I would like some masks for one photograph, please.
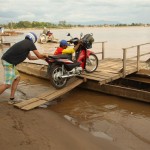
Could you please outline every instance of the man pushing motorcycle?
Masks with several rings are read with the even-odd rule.
[[[11,87],[10,99],[8,102],[12,104],[16,102],[17,101],[15,98],[15,93],[20,80],[20,75],[16,67],[16,66],[22,62],[27,58],[30,60],[45,59],[47,58],[47,54],[43,54],[38,51],[34,43],[37,41],[37,37],[35,33],[31,32],[27,34],[23,40],[16,43],[6,51],[3,55],[1,59],[3,67],[4,67],[4,72],[5,80],[3,84],[1,85],[0,86],[0,94],[1,94],[7,89]],[[32,51],[35,55],[33,57],[31,54]]]

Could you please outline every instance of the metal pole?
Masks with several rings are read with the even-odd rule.
[[[105,55],[104,54],[104,48],[105,50],[104,46],[104,42],[102,42],[102,58],[103,60]]]
[[[137,48],[137,70],[138,72],[140,68],[139,63],[140,65],[140,45],[138,45]]]
[[[0,44],[3,52],[3,36],[0,36]]]

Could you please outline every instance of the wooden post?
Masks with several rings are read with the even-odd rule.
[[[3,51],[3,38],[4,37],[0,36],[0,44]]]
[[[137,70],[138,72],[140,68],[139,64],[140,60],[140,45],[138,45],[137,48]]]
[[[127,76],[126,75],[126,49],[123,49],[123,77]]]
[[[3,43],[3,39],[1,35],[0,37],[0,43],[2,44]]]
[[[106,42],[102,42],[102,59],[104,59],[104,43]]]

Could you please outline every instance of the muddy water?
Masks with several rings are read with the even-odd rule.
[[[118,145],[126,149],[150,149],[150,135],[148,131],[150,127],[150,115],[149,104],[139,102],[126,99],[95,92],[77,88],[72,91],[61,98],[61,102],[54,106],[52,106],[49,108],[61,114],[66,116],[66,118],[72,122],[77,121],[77,125],[85,130],[89,131],[96,136],[105,138],[106,139],[114,141]]]
[[[93,33],[93,35],[95,42],[99,42],[106,41],[105,46],[105,57],[118,58],[122,58],[122,52],[123,54],[122,48],[130,47],[131,46],[140,44],[147,43],[149,42],[150,36],[149,32],[150,28],[148,27],[128,27],[120,28],[114,27],[116,28],[83,28],[63,29],[51,29],[51,31],[54,35],[54,37],[60,40],[63,39],[69,40],[71,38],[67,36],[66,37],[67,33],[71,33],[72,37],[79,37],[81,32],[84,35],[88,33]],[[27,30],[21,31],[23,30],[20,31],[24,33],[23,35],[15,36],[13,38],[9,36],[5,37],[4,38],[5,41],[9,41],[16,42],[23,39],[26,33],[27,33],[30,31],[32,31],[33,33],[33,30]],[[41,51],[53,52],[56,46],[59,46],[56,44],[45,44],[48,45],[44,48],[43,49],[43,45],[36,43],[38,49],[43,50]],[[96,43],[98,44],[93,44],[93,46],[92,50],[95,52],[100,52],[102,47],[100,43]],[[133,49],[128,52],[130,56],[132,56],[136,54],[136,49]],[[38,30],[34,30],[38,37],[42,31],[42,29]],[[145,46],[143,46],[142,51],[149,49],[149,47]],[[98,55],[99,58],[101,58],[101,55]]]
[[[150,108],[149,104],[128,99],[118,97],[104,94],[79,88],[77,88],[58,98],[52,103],[48,107],[47,109],[50,109],[60,114],[61,115],[73,124],[97,137],[101,137],[108,140],[113,141],[117,145],[123,149],[128,150],[150,150],[150,131],[149,133],[150,127]],[[49,89],[49,83],[45,80],[40,79],[33,77],[27,75],[21,74],[22,78],[17,95],[20,98],[24,99],[32,97],[37,96],[37,94],[42,93]],[[6,91],[3,96],[7,99],[9,92],[10,91]],[[44,51],[47,47],[39,45]],[[2,77],[3,73],[1,73],[0,81],[4,81]],[[140,39],[144,40],[145,36]]]

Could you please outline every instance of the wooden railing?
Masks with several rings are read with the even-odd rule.
[[[0,36],[0,44],[2,44],[3,40],[2,36]]]
[[[102,57],[100,58],[103,59],[105,58],[105,43],[108,41],[103,41],[101,42],[94,42],[94,44],[99,43],[103,44],[100,46],[102,47],[100,52],[96,52],[95,54],[101,54]]]
[[[134,59],[135,58],[137,62],[136,67],[137,71],[139,71],[140,67],[140,58],[141,56],[145,56],[150,54],[150,47],[147,53],[142,53],[141,55],[141,50],[142,52],[141,47],[145,45],[150,45],[150,43],[145,43],[143,44],[137,45],[126,48],[123,48],[123,75],[125,78],[126,74],[126,68],[127,60],[130,59]],[[136,48],[136,54],[138,55],[128,58],[127,57],[127,50],[132,49],[132,48]]]

